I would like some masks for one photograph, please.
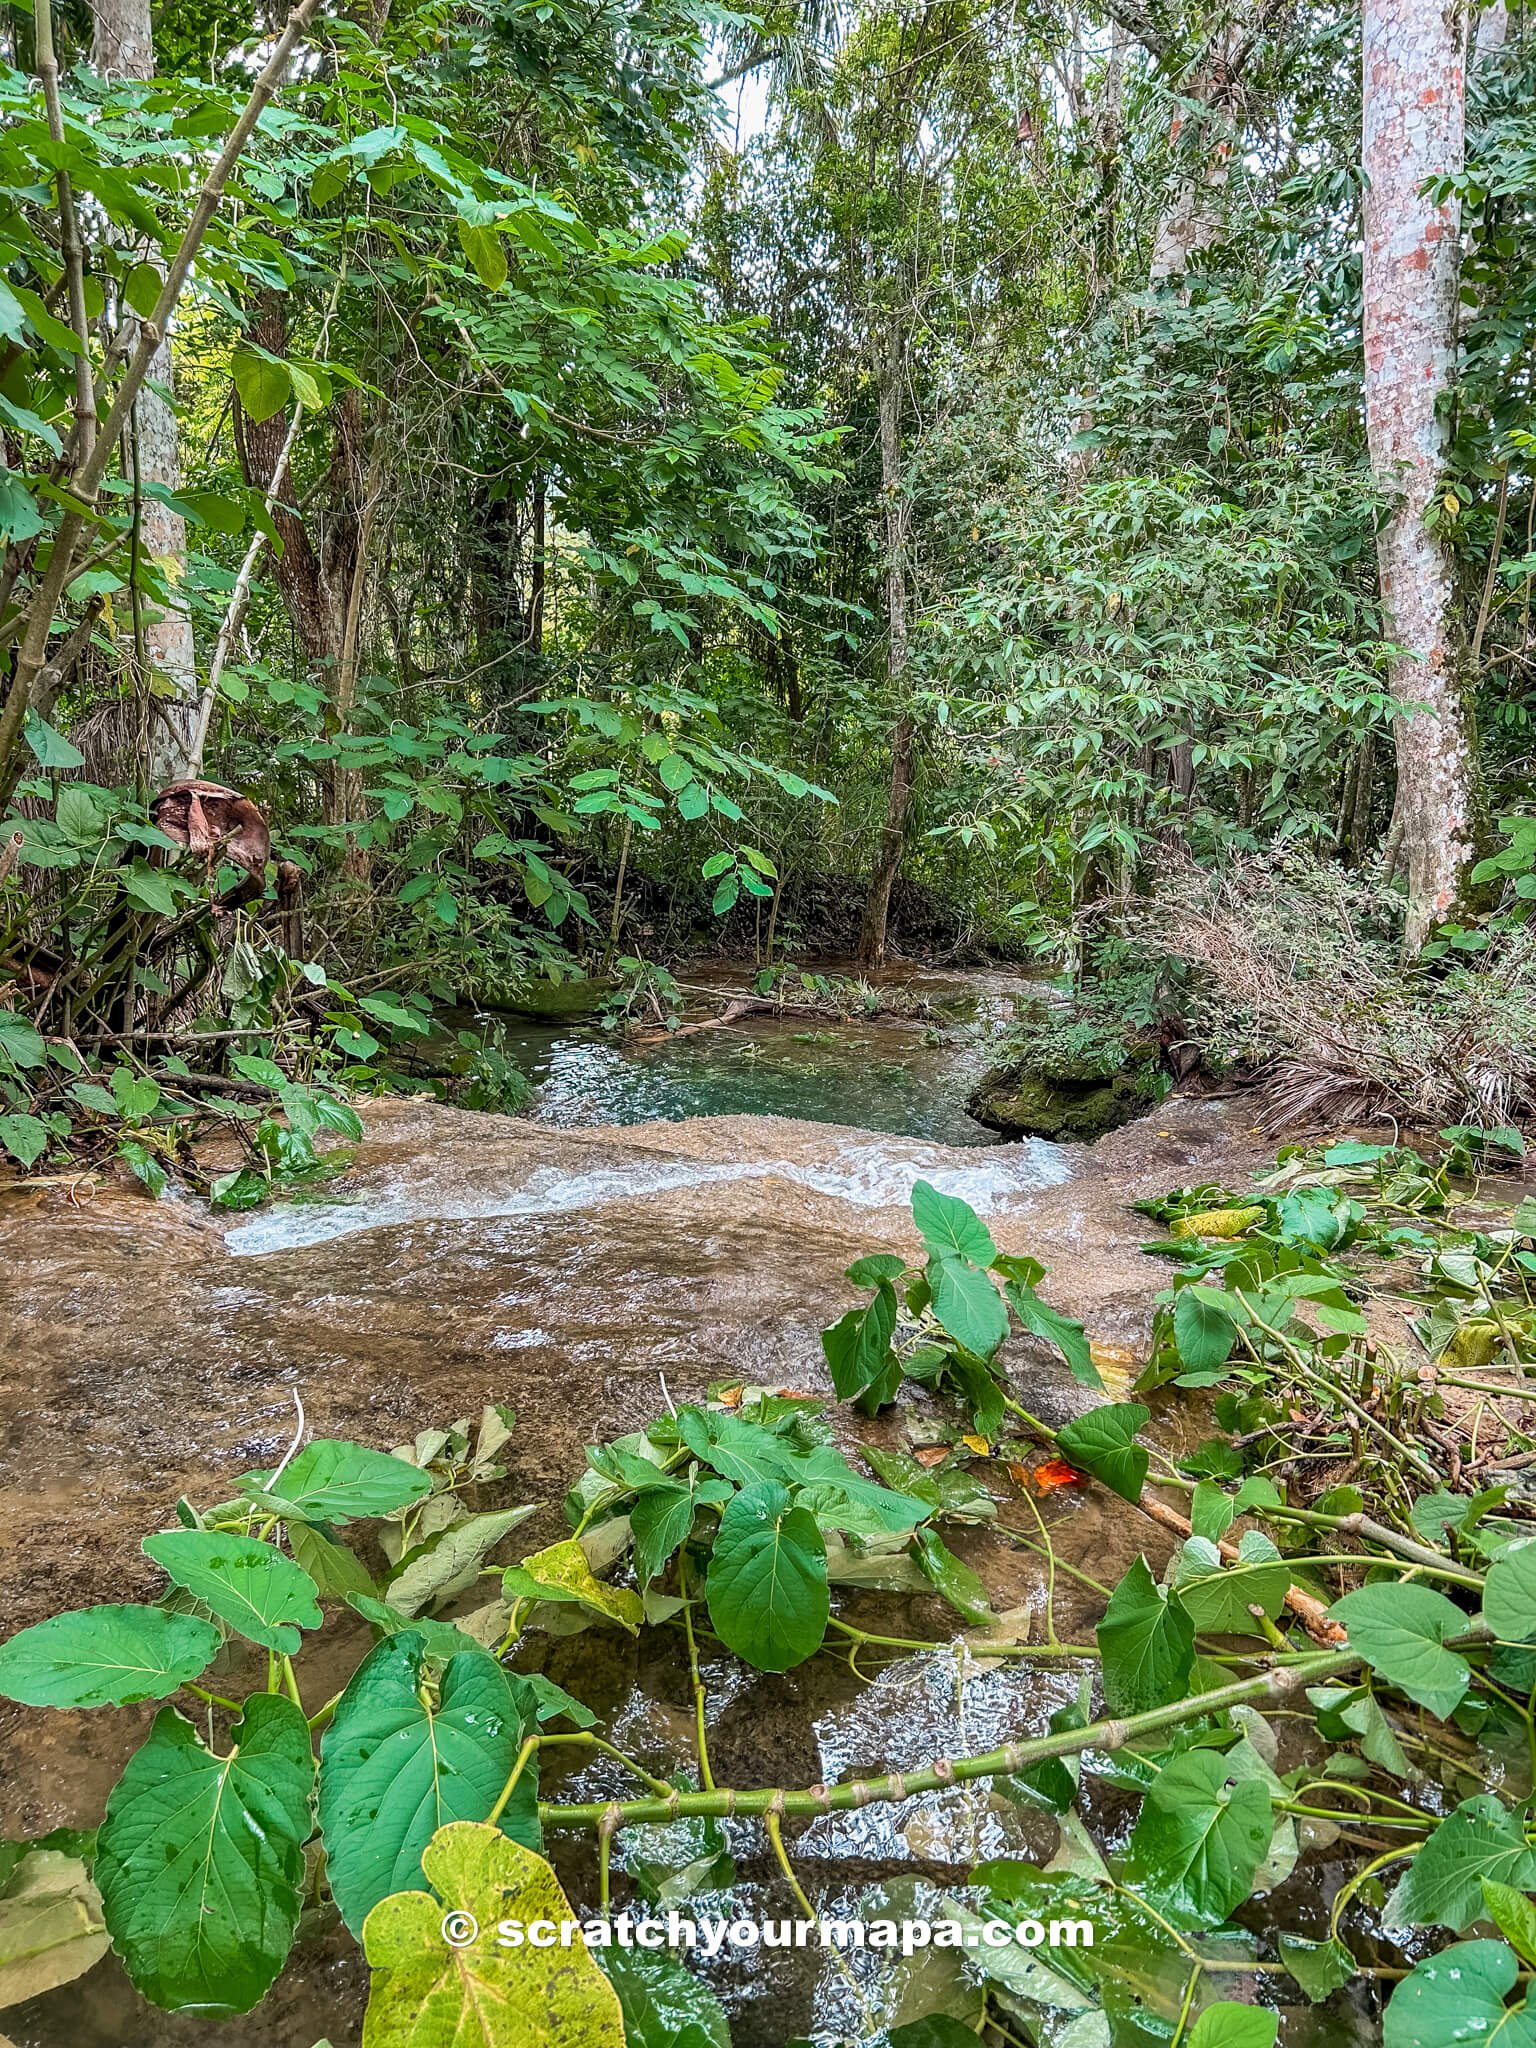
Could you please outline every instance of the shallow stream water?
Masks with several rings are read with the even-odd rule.
[[[78,1206],[60,1189],[0,1193],[7,1290],[0,1308],[0,1397],[10,1418],[1,1467],[0,1604],[12,1628],[64,1607],[156,1594],[140,1536],[169,1522],[175,1498],[224,1499],[232,1473],[273,1460],[287,1443],[298,1389],[312,1432],[385,1447],[498,1400],[518,1410],[507,1481],[475,1504],[541,1503],[510,1543],[514,1557],[566,1533],[559,1505],[590,1441],[618,1435],[726,1377],[829,1394],[818,1333],[851,1303],[843,1267],[871,1249],[915,1250],[907,1197],[920,1175],[972,1201],[1002,1247],[1037,1254],[1051,1270],[1043,1292],[1086,1323],[1111,1379],[1134,1367],[1161,1274],[1136,1249],[1146,1228],[1125,1204],[1174,1183],[1243,1174],[1259,1153],[1221,1104],[1174,1101],[1092,1149],[992,1144],[749,1113],[577,1128],[461,1112],[426,1101],[378,1103],[344,1174],[317,1196],[221,1224],[196,1202],[105,1191]],[[725,1659],[706,1666],[717,1782],[791,1785],[926,1762],[1040,1731],[1077,1682],[1058,1667],[982,1667],[943,1646],[930,1657],[857,1674],[829,1655],[780,1678],[751,1678]],[[292,1965],[253,2016],[224,2022],[152,2013],[109,1958],[79,1983],[3,2015],[15,2048],[356,2047],[365,1990],[364,1964],[348,1937],[323,1920],[305,1928]],[[959,1790],[811,1823],[790,1846],[812,1896],[849,1907],[874,1883],[921,1872],[954,1881],[979,1854],[1050,1855],[1055,1826],[983,1790]],[[0,1719],[0,1835],[96,1824],[110,1785],[152,1718],[146,1707],[92,1715],[7,1711]],[[691,1760],[687,1672],[668,1631],[593,1631],[538,1643],[532,1654],[658,1776]],[[740,2048],[768,2048],[847,2019],[843,1982],[814,1953],[781,1953],[714,1972]],[[1060,1554],[1110,1584],[1139,1549],[1160,1570],[1167,1542],[1094,1488],[1041,1501]],[[980,1569],[997,1611],[1044,1603],[1040,1556],[1002,1535],[958,1531],[953,1544]],[[954,1618],[936,1600],[850,1595],[842,1611],[874,1631],[948,1642]],[[1048,1356],[1020,1347],[1009,1360],[1028,1407],[1057,1422],[1089,1400]],[[732,1826],[741,1914],[789,1910],[756,1830]],[[550,1797],[609,1797],[624,1783],[605,1762],[550,1765]],[[335,1665],[366,1645],[345,1639],[297,1660],[305,1698],[327,1698]],[[593,1845],[578,1837],[553,1848],[574,1899],[594,1898]],[[1078,1640],[1097,1609],[1070,1581],[1057,1584],[1057,1631]],[[1033,1516],[999,1468],[1000,1524],[1034,1535]],[[1165,1409],[1153,1424],[1170,1443],[1200,1434],[1200,1418]],[[909,1413],[847,1432],[897,1442]]]

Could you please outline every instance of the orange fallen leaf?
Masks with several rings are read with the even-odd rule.
[[[739,1385],[721,1390],[718,1399],[721,1405],[729,1409],[740,1406],[743,1398],[744,1387]]]
[[[1085,1485],[1087,1481],[1085,1476],[1062,1459],[1051,1459],[1035,1468],[1032,1476],[1036,1488],[1043,1494],[1064,1486],[1073,1487]]]
[[[916,1448],[913,1454],[916,1461],[927,1469],[943,1463],[950,1454],[950,1445],[930,1445]]]

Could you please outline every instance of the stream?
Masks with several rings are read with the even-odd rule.
[[[589,1442],[625,1432],[726,1377],[831,1395],[818,1336],[853,1300],[842,1269],[869,1250],[914,1251],[907,1197],[920,1176],[972,1202],[1001,1246],[1046,1262],[1045,1295],[1086,1324],[1113,1398],[1136,1368],[1162,1272],[1137,1250],[1147,1228],[1125,1205],[1175,1183],[1244,1175],[1262,1155],[1228,1105],[1175,1098],[1090,1149],[995,1142],[963,1113],[985,1032],[946,1049],[925,1026],[855,1025],[802,1041],[770,1019],[738,1035],[754,1054],[710,1031],[636,1059],[582,1033],[549,1032],[532,1116],[518,1120],[401,1098],[365,1106],[366,1135],[337,1179],[303,1198],[223,1221],[188,1196],[153,1202],[114,1188],[77,1203],[58,1187],[0,1192],[8,1287],[0,1312],[0,1392],[7,1410],[0,1586],[8,1630],[95,1600],[154,1597],[159,1582],[138,1541],[170,1520],[175,1498],[223,1499],[231,1474],[282,1455],[300,1391],[311,1432],[386,1447],[498,1401],[518,1411],[507,1478],[475,1504],[541,1503],[504,1553],[516,1557],[567,1533],[559,1505]],[[1004,1668],[946,1648],[860,1677],[831,1654],[774,1679],[706,1658],[712,1760],[720,1784],[797,1784],[907,1766],[1039,1732],[1077,1684],[1061,1667]],[[333,1918],[314,1919],[273,1993],[248,2018],[221,2022],[152,2012],[109,1957],[77,1983],[4,2014],[15,2048],[356,2048],[367,1981],[361,1955]],[[790,1843],[798,1871],[817,1902],[849,1911],[872,1886],[923,1875],[953,1882],[981,1855],[1051,1856],[1057,1824],[977,1786],[814,1821]],[[154,1709],[57,1713],[0,1712],[0,1835],[91,1825]],[[692,1761],[687,1667],[669,1630],[536,1638],[530,1660],[592,1707],[621,1746],[663,1775]],[[764,2048],[850,2023],[849,1991],[816,1951],[775,1951],[710,1969],[740,2048]],[[1139,1550],[1160,1571],[1169,1540],[1095,1488],[1052,1492],[1039,1503],[1061,1555],[1111,1584]],[[1004,1535],[962,1528],[952,1542],[980,1571],[998,1611],[1043,1605],[1044,1564]],[[842,1609],[866,1628],[948,1642],[954,1618],[937,1600],[854,1592]],[[783,1886],[754,1826],[730,1823],[736,1913],[785,1912]],[[1008,1358],[1029,1407],[1058,1424],[1092,1399],[1023,1339]],[[549,1764],[548,1797],[607,1798],[625,1781],[603,1760]],[[574,1901],[595,1895],[591,1840],[569,1836],[551,1847]],[[1057,1585],[1057,1630],[1079,1640],[1098,1609],[1068,1581]],[[1153,1429],[1171,1446],[1202,1435],[1201,1417],[1159,1399]],[[320,1644],[296,1660],[305,1699],[328,1696],[332,1649]],[[871,1422],[838,1418],[845,1441],[899,1442],[909,1410]],[[1031,1512],[999,1468],[1000,1526],[1035,1533]]]

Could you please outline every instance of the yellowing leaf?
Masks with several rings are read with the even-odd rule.
[[[525,1558],[506,1572],[503,1583],[508,1600],[531,1598],[579,1603],[637,1634],[644,1617],[643,1601],[629,1589],[610,1587],[595,1577],[579,1542],[572,1537]]]
[[[1198,1237],[1214,1239],[1232,1239],[1240,1236],[1264,1217],[1265,1211],[1261,1206],[1239,1207],[1190,1214],[1177,1219],[1170,1225],[1170,1236],[1177,1239]]]
[[[103,1922],[100,1898],[81,1859],[53,1851],[38,1850],[22,1858],[0,1897],[0,2008],[38,1997],[83,1975],[105,1954],[110,1944]]]
[[[990,1446],[986,1438],[978,1434],[970,1433],[963,1436],[961,1441],[965,1447],[977,1456],[985,1457],[990,1455]]]
[[[438,1830],[422,1856],[423,1869],[437,1896],[413,1890],[385,1897],[369,1911],[363,1930],[364,1950],[372,1972],[362,2048],[625,2048],[620,1999],[581,1941],[576,1916],[546,1860],[487,1824],[456,1821]],[[551,1922],[561,1932],[552,1948],[500,1946],[496,1928],[503,1921]]]

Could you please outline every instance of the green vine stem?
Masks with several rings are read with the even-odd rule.
[[[1322,1679],[1360,1666],[1361,1656],[1348,1649],[1318,1654],[1134,1716],[1036,1737],[972,1757],[940,1760],[924,1770],[794,1790],[782,1788],[718,1789],[619,1803],[540,1804],[540,1821],[552,1828],[598,1826],[606,1813],[617,1812],[620,1825],[664,1823],[688,1816],[712,1817],[818,1815],[895,1802],[960,1783],[1017,1772],[1049,1759],[1090,1750],[1114,1751],[1198,1717],[1260,1699],[1280,1699]],[[497,1818],[523,1765],[521,1756],[492,1820]]]

